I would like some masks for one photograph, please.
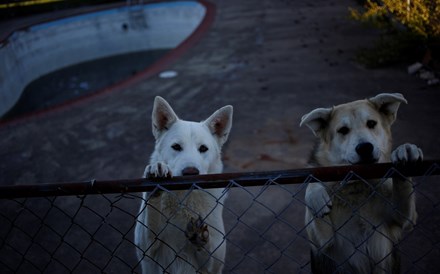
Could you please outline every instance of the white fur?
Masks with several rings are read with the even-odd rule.
[[[313,183],[308,185],[305,196],[307,206],[305,220],[314,258],[311,269],[319,273],[331,272],[325,262],[325,258],[329,258],[340,267],[336,270],[346,273],[392,273],[394,265],[392,250],[394,244],[398,243],[404,231],[412,228],[416,221],[415,196],[411,182],[407,180],[389,179],[384,182],[373,180],[367,184],[363,181],[351,181],[342,185],[337,182]],[[362,164],[363,159],[357,149],[358,145],[367,143],[371,145],[370,162],[387,162],[392,161],[396,163],[421,160],[423,156],[421,149],[412,144],[403,144],[391,153],[391,126],[395,120],[400,103],[407,103],[402,95],[397,93],[392,94],[384,93],[369,99],[356,101],[331,108],[319,108],[303,116],[301,122],[309,127],[318,138],[318,145],[313,155],[314,164],[321,166],[332,165]],[[376,123],[374,127],[370,127],[372,120]]]
[[[221,273],[225,259],[226,247],[224,225],[222,216],[223,206],[226,195],[223,189],[206,189],[208,190],[168,191],[164,190],[155,195],[151,193],[144,193],[135,230],[135,242],[138,247],[137,255],[142,267],[142,273]],[[221,148],[226,141],[232,125],[232,106],[227,106],[219,109],[206,120],[202,122],[192,122],[179,119],[167,102],[162,97],[156,97],[154,104],[152,118],[152,128],[156,141],[155,149],[151,156],[150,163],[145,169],[144,177],[155,177],[182,176],[186,168],[196,169],[201,174],[221,173],[223,168],[221,157]],[[188,235],[196,235],[198,243],[190,241]]]

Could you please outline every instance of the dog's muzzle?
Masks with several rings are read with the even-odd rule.
[[[188,176],[195,175],[199,175],[200,173],[199,169],[198,169],[195,167],[187,167],[182,170],[182,176]]]
[[[359,157],[359,162],[358,160],[357,164],[370,164],[375,163],[379,160],[373,156],[374,147],[371,143],[367,142],[365,142],[357,145],[355,149]]]

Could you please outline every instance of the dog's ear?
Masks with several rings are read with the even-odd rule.
[[[305,115],[301,118],[300,127],[304,124],[311,129],[313,133],[314,133],[316,137],[327,125],[331,115],[333,109],[331,108],[318,108]]]
[[[374,97],[368,99],[379,111],[382,115],[383,114],[389,121],[391,125],[395,120],[397,115],[397,112],[401,103],[407,103],[407,101],[403,96],[402,94],[398,93],[383,93],[379,94]]]
[[[178,117],[173,110],[166,100],[159,96],[157,96],[154,101],[152,116],[152,131],[155,138],[158,139],[161,133],[169,129],[171,125],[177,121]]]
[[[221,146],[226,142],[232,126],[233,107],[229,105],[224,107],[223,107],[218,110],[212,114],[209,118],[204,121],[205,124],[213,135],[217,138],[218,142]]]

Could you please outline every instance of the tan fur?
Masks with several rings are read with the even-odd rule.
[[[393,251],[393,246],[399,242],[405,230],[410,230],[416,221],[415,196],[411,180],[383,179],[365,181],[333,182],[309,184],[306,191],[306,210],[305,221],[312,250],[312,269],[314,273],[399,273],[398,257]],[[303,116],[301,123],[310,127],[318,138],[318,144],[312,156],[313,163],[319,166],[358,164],[378,162],[400,162],[421,160],[423,156],[421,150],[416,145],[404,144],[391,153],[391,126],[395,120],[399,104],[406,101],[401,94],[380,94],[372,98],[339,105],[332,108],[317,109]]]

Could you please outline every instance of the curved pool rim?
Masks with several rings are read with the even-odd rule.
[[[104,94],[115,92],[136,84],[149,78],[167,69],[175,61],[191,48],[203,37],[214,21],[216,10],[216,5],[205,0],[189,0],[198,3],[205,7],[206,11],[204,16],[200,23],[190,35],[174,48],[172,49],[161,58],[145,69],[132,76],[89,94],[76,98],[46,109],[24,114],[24,115],[0,121],[0,127],[24,123],[31,119],[44,117],[49,114],[68,109],[73,106],[78,106]],[[42,20],[31,23],[33,24],[22,25],[12,30],[0,39],[0,44],[7,43],[7,39],[15,32],[25,30],[33,26],[75,16],[81,15],[113,9],[126,6],[126,3],[119,3],[104,7],[98,7],[85,11],[76,12],[63,16],[54,17],[47,20]],[[159,0],[146,3],[146,5],[165,3],[177,3],[180,1],[163,1]]]

